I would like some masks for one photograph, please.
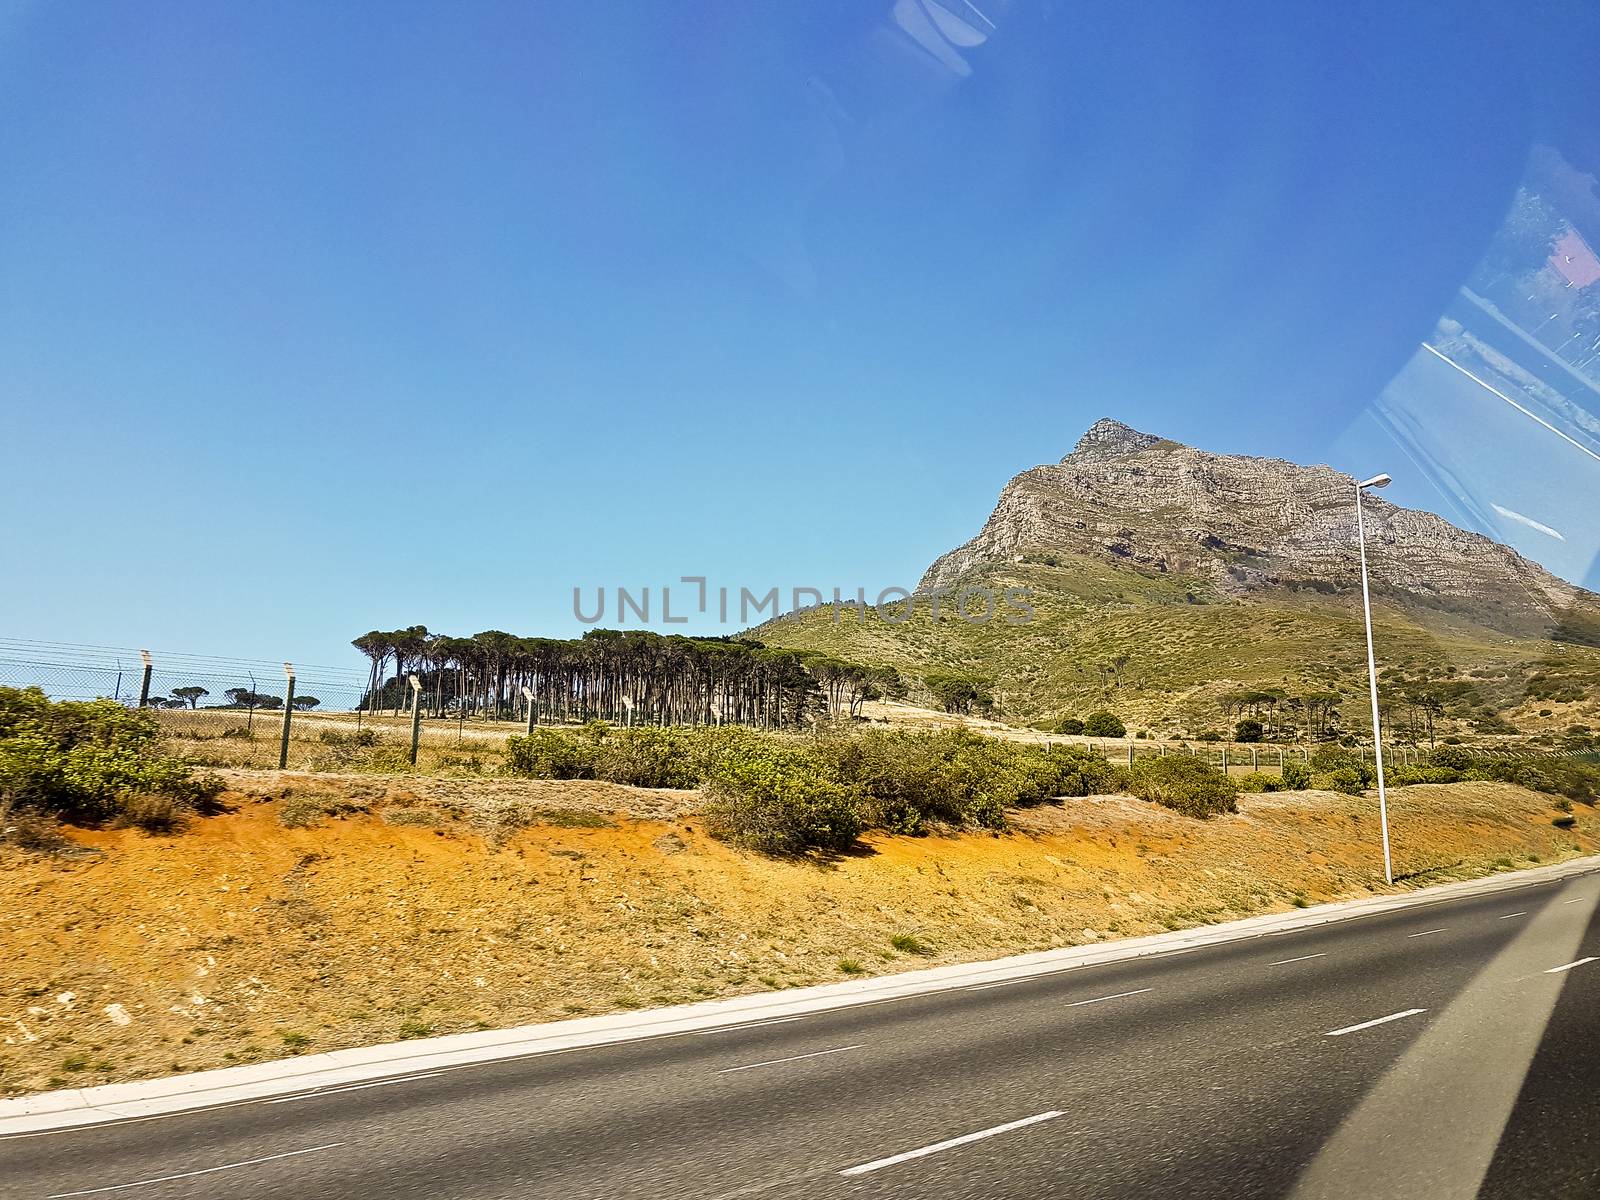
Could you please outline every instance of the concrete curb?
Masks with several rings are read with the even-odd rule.
[[[136,1082],[48,1092],[0,1102],[0,1138],[134,1119],[144,1119],[441,1069],[705,1030],[844,1008],[987,983],[995,983],[1293,931],[1443,901],[1493,893],[1600,871],[1600,855],[1491,877],[1253,917],[1231,923],[1117,941],[776,992],[734,997],[682,1006],[385,1044]]]

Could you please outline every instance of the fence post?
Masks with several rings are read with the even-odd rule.
[[[534,703],[534,694],[531,688],[525,685],[520,689],[528,705],[526,731],[529,736],[533,734],[536,722],[536,711]]]
[[[421,714],[420,696],[422,685],[418,676],[414,674],[409,674],[408,679],[412,692],[412,704],[413,708],[410,753],[410,764],[415,766],[417,759],[420,736]]]
[[[1251,766],[1254,773],[1258,768],[1258,748],[1252,745],[1251,752]]]
[[[1283,772],[1285,763],[1284,750],[1281,746],[1278,749],[1278,764],[1280,772],[1280,776]]]
[[[1225,744],[1221,750],[1221,770],[1225,775],[1228,770],[1228,748]]]
[[[1134,764],[1135,749],[1134,742],[1130,739],[1128,743],[1128,764],[1131,768]]]
[[[281,734],[278,770],[286,769],[291,729],[292,714],[294,709],[295,673],[291,663],[285,661],[284,668],[286,679],[286,692]]]
[[[151,653],[147,650],[140,651],[143,664],[141,688],[138,705],[141,709],[147,707],[148,703],[153,669],[153,663]]]

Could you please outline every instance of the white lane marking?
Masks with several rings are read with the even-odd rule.
[[[279,1104],[356,1091],[436,1077],[445,1072],[433,1072],[422,1074],[329,1088],[271,1100],[269,1103]]]
[[[1526,910],[1501,915],[1498,919],[1508,919],[1521,916],[1526,915]]]
[[[1328,1032],[1326,1036],[1340,1036],[1423,1013],[1426,1009],[1414,1008]]]
[[[1580,897],[1563,902],[1564,905],[1568,905],[1587,902],[1588,898],[1584,897]]]
[[[1567,971],[1579,966],[1585,965],[1597,961],[1596,957],[1586,957],[1576,961],[1546,970],[1544,973],[1558,973]]]
[[[1019,983],[1028,981],[1026,978],[1015,979],[970,986],[964,989],[968,991],[978,991],[1009,986]]]
[[[1074,1007],[1098,1003],[1104,1001],[1150,992],[1153,988],[1142,988],[1133,990],[1076,1002],[1069,1003],[1064,1007]]]
[[[1426,936],[1440,932],[1446,931],[1445,927],[1440,927],[1417,933],[1406,935],[1408,939]]]
[[[763,1027],[765,1026],[798,1021],[805,1019],[801,1016],[789,1016],[761,1021],[697,1031],[696,1036],[707,1036]]]
[[[973,1133],[964,1135],[905,1152],[841,1170],[839,1174],[845,1176],[861,1175],[903,1162],[926,1156],[1042,1122],[1057,1118],[1065,1114],[1061,1111],[1052,1110]]]
[[[1326,951],[1278,961],[1268,964],[1271,966],[1284,965],[1313,959],[1326,956]]]
[[[98,1194],[141,1187],[175,1180],[189,1178],[312,1153],[345,1145],[345,1142],[335,1142],[298,1150],[276,1154],[199,1170],[174,1174],[133,1182],[71,1192],[52,1194],[47,1200],[62,1200],[66,1198]]]
[[[716,1073],[731,1073],[771,1065],[775,1065],[844,1052],[862,1048],[863,1043],[810,1053],[754,1063],[720,1070]]]

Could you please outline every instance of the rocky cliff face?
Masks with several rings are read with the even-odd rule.
[[[993,513],[977,537],[934,562],[920,582],[923,590],[950,586],[965,575],[1028,556],[1063,552],[1095,556],[1159,572],[1198,577],[1228,595],[1287,588],[1339,591],[1359,586],[1353,478],[1325,466],[1304,467],[1281,460],[1207,453],[1103,419],[1093,425],[1064,460],[1021,473],[1006,486]],[[1469,614],[1480,623],[1515,632],[1549,630],[1577,612],[1600,612],[1600,598],[1555,577],[1509,548],[1425,512],[1403,509],[1369,492],[1365,508],[1370,572],[1374,593],[1417,606]]]

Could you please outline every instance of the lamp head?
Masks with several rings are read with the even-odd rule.
[[[1383,488],[1389,485],[1392,481],[1391,476],[1385,473],[1380,473],[1358,484],[1358,487],[1363,490],[1370,488]]]

